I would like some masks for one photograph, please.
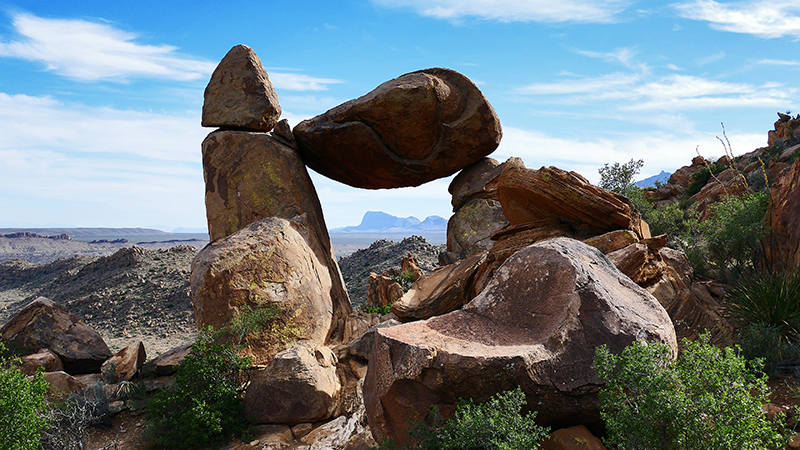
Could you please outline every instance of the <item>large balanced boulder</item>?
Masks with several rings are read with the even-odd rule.
[[[384,83],[368,94],[340,105],[319,116],[301,122],[293,130],[303,159],[308,166],[323,175],[354,187],[374,189],[416,186],[432,180],[448,176],[478,161],[495,150],[502,136],[500,122],[492,106],[471,80],[457,72],[441,68],[432,68],[406,74]]]
[[[232,48],[221,61],[213,73],[210,81],[205,90],[201,126],[210,127],[242,128],[253,130],[269,131],[276,125],[281,113],[278,97],[259,58],[251,48],[245,45],[237,45]]]
[[[773,267],[789,271],[800,269],[800,159],[789,168],[785,170],[773,185],[770,192],[772,200],[766,218],[766,224],[770,230],[770,237],[767,243],[767,256]]]
[[[458,398],[471,398],[481,403],[496,393],[521,386],[531,408],[538,411],[538,422],[559,427],[599,422],[598,391],[603,382],[591,369],[596,348],[604,344],[616,354],[636,340],[664,343],[677,355],[676,337],[670,318],[655,298],[616,269],[597,249],[572,239],[556,238],[529,246],[508,258],[485,289],[461,310],[430,319],[377,330],[364,387],[364,395],[370,427],[377,442],[389,437],[404,443],[409,422],[424,420],[435,403],[446,416],[453,413]]]
[[[98,372],[103,362],[111,356],[111,351],[100,335],[79,318],[51,300],[44,297],[39,297],[24,308],[0,329],[0,334],[4,339],[36,352],[48,348],[61,359],[65,371],[70,374],[78,374]]]
[[[199,326],[211,325],[219,330],[241,314],[244,305],[253,309],[276,308],[281,312],[274,320],[270,331],[260,338],[252,338],[244,351],[254,357],[256,363],[265,363],[285,347],[280,336],[270,336],[279,330],[293,330],[291,338],[303,339],[318,344],[324,344],[330,336],[333,326],[332,280],[330,271],[317,256],[308,243],[310,231],[303,220],[305,216],[299,216],[292,221],[275,217],[256,222],[226,238],[212,242],[199,252],[192,263],[191,288],[195,317]]]
[[[256,373],[247,388],[244,399],[244,411],[246,417],[255,419],[256,423],[283,423],[292,425],[309,422],[316,422],[330,418],[337,408],[341,387],[341,383],[336,372],[336,358],[329,348],[304,345],[296,345],[277,354],[267,368]]]
[[[527,169],[520,158],[510,158],[504,165],[503,171],[498,180],[498,197],[506,217],[511,225],[518,225],[548,219],[555,219],[568,224],[579,236],[586,238],[619,229],[631,229],[641,238],[649,238],[649,232],[643,229],[643,222],[640,215],[628,199],[620,195],[593,185],[580,175],[574,172],[569,172],[553,167],[543,167],[538,170]]]
[[[306,216],[307,242],[332,282],[327,295],[332,299],[335,325],[334,336],[340,336],[344,320],[352,310],[338,265],[335,258],[319,200],[314,186],[306,168],[295,149],[284,144],[269,133],[234,131],[217,131],[208,135],[202,144],[204,177],[206,185],[205,200],[211,241],[228,236],[256,221],[271,217],[291,219],[302,214]]]

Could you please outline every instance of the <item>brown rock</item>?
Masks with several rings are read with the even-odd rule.
[[[401,262],[401,276],[406,275],[410,280],[415,282],[420,279],[424,275],[424,271],[419,267],[419,264],[415,256],[409,253],[402,257]]]
[[[599,439],[596,437],[583,425],[572,427],[557,430],[549,435],[551,436],[541,443],[541,450],[607,450]]]
[[[460,207],[449,219],[447,230],[447,251],[458,253],[462,258],[489,250],[494,244],[491,235],[509,225],[503,213],[502,207],[498,201],[489,199],[474,199]]]
[[[655,283],[660,279],[664,270],[664,265],[658,252],[651,251],[645,243],[633,243],[621,249],[611,252],[606,255],[611,262],[623,273],[640,286],[646,287]]]
[[[307,422],[315,422],[330,418],[336,408],[341,387],[340,381],[336,373],[335,357],[328,347],[312,347],[300,344],[278,353],[266,369],[255,374],[245,392],[244,407],[246,417],[254,418],[257,423],[279,423],[292,425]]]
[[[59,356],[67,373],[74,374],[88,373],[99,371],[101,364],[112,354],[102,337],[79,318],[51,300],[44,297],[39,297],[24,308],[0,329],[0,335],[7,340],[34,351],[49,349]]]
[[[369,275],[367,299],[369,305],[383,306],[390,305],[401,298],[405,293],[401,285],[388,276],[371,273]]]
[[[643,238],[640,222],[640,216],[628,199],[622,196],[590,184],[585,178],[574,172],[567,172],[554,167],[535,170],[527,169],[520,158],[510,158],[506,163],[498,182],[498,195],[504,214],[512,226],[551,218],[569,224],[577,234],[582,234],[588,237],[619,229],[630,229]]]
[[[439,268],[416,282],[406,294],[392,305],[392,312],[402,319],[424,319],[448,313],[459,308],[471,299],[471,281],[478,268],[486,257],[486,252],[469,257],[449,266]]]
[[[767,258],[772,264],[774,268],[790,271],[800,268],[800,160],[798,160],[774,183],[770,190],[772,200],[766,216],[767,225],[771,231],[771,237],[767,244]]]
[[[698,156],[692,159],[692,164],[689,166],[684,166],[674,172],[670,177],[668,181],[668,185],[679,186],[684,191],[692,181],[693,174],[709,163],[702,157]]]
[[[202,127],[223,127],[244,128],[254,130],[269,131],[275,126],[281,113],[278,97],[259,58],[251,48],[245,45],[237,45],[232,48],[222,60],[213,73],[210,81],[205,90],[202,114]]]
[[[141,367],[147,359],[145,348],[142,342],[139,341],[131,344],[104,362],[101,368],[101,372],[104,382],[108,384],[115,384],[124,381],[129,381]]]
[[[192,344],[188,344],[173,348],[148,362],[143,367],[143,371],[160,376],[171,375],[175,373],[175,369],[191,351]]]
[[[374,336],[377,329],[398,325],[401,323],[395,319],[391,319],[370,328],[350,342],[348,346],[348,350],[350,355],[358,357],[365,360],[369,360],[370,355],[372,351],[374,340]]]
[[[323,175],[351,186],[371,189],[416,186],[432,180],[448,176],[478,161],[495,150],[502,136],[500,122],[492,107],[477,87],[466,77],[450,69],[434,68],[410,73],[382,84],[368,94],[340,105],[319,116],[303,121],[293,129],[303,159],[310,168]]]
[[[226,238],[212,242],[199,252],[192,263],[191,286],[194,311],[198,326],[210,325],[218,329],[227,325],[237,315],[244,304],[252,308],[279,307],[282,313],[272,322],[274,326],[287,330],[295,330],[296,334],[290,337],[307,340],[316,344],[323,344],[329,339],[334,323],[331,274],[309,245],[310,231],[300,216],[291,221],[275,217],[256,222]],[[285,348],[285,342],[272,332],[268,332],[259,337],[250,337],[244,353],[254,357],[256,364],[266,364],[273,355]]]
[[[673,327],[668,316],[657,300],[622,274],[596,249],[571,239],[555,238],[529,246],[508,258],[484,291],[461,310],[430,319],[377,330],[375,343],[364,385],[364,396],[370,428],[377,441],[390,437],[401,443],[406,441],[408,422],[424,420],[433,404],[439,404],[444,415],[452,413],[458,398],[470,398],[481,403],[498,392],[510,390],[518,385],[525,391],[530,407],[538,412],[537,420],[545,425],[564,426],[599,423],[597,392],[602,382],[591,369],[596,346],[605,344],[615,354],[637,339],[666,343],[677,354],[677,345]]]
[[[206,206],[211,240],[226,237],[256,221],[271,217],[290,219],[305,213],[309,231],[307,241],[316,256],[323,264],[331,280],[330,295],[333,300],[334,323],[333,338],[340,339],[345,318],[352,310],[346,290],[331,244],[318,196],[305,166],[296,151],[272,138],[270,134],[232,131],[219,131],[210,134],[203,143],[203,156],[204,178],[206,182]]]
[[[44,374],[45,381],[49,384],[48,393],[47,391],[48,396],[56,398],[64,397],[74,392],[79,392],[86,388],[86,385],[79,381],[74,377],[63,371],[56,371],[54,372],[48,372]]]
[[[476,199],[488,199],[497,200],[497,180],[503,169],[503,164],[491,158],[485,158],[472,165],[464,169],[456,175],[450,184],[448,190],[452,197],[451,203],[453,207],[453,211],[457,211],[466,203]]]
[[[631,244],[639,242],[639,239],[636,234],[629,230],[618,230],[606,233],[586,239],[583,242],[598,249],[605,254],[621,249]]]
[[[21,372],[26,375],[33,375],[41,367],[46,372],[63,371],[63,365],[59,357],[54,353],[47,349],[43,349],[38,352],[33,354],[27,355],[13,361],[17,365],[18,365]]]

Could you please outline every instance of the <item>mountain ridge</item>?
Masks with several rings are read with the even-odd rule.
[[[364,215],[360,224],[356,226],[349,226],[330,229],[331,232],[345,233],[350,232],[397,232],[420,231],[446,231],[447,227],[447,220],[439,216],[429,216],[421,221],[417,217],[411,216],[404,218],[399,217],[380,211],[367,211]]]

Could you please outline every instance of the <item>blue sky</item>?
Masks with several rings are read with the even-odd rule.
[[[697,150],[708,158],[724,154],[717,137],[723,121],[735,153],[740,154],[765,145],[777,111],[800,110],[800,4],[794,2],[687,0],[673,2],[610,0],[385,0],[220,2],[34,1],[0,2],[0,227],[69,226],[185,228],[205,228],[200,143],[210,130],[199,127],[204,88],[215,66],[233,45],[243,43],[256,50],[276,88],[285,116],[292,125],[369,91],[381,83],[411,71],[437,66],[455,69],[475,81],[498,112],[505,134],[494,158],[522,157],[529,169],[552,165],[580,173],[595,183],[602,164],[644,158],[641,178],[688,164]],[[330,228],[357,224],[368,209],[404,216],[450,215],[449,178],[415,188],[374,191],[352,189],[312,173]]]

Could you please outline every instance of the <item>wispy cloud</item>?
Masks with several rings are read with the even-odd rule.
[[[734,83],[718,81],[695,76],[674,74],[652,80],[646,79],[644,75],[616,73],[597,77],[574,80],[568,80],[552,83],[537,83],[518,88],[517,93],[528,95],[564,96],[571,102],[583,102],[600,100],[616,100],[623,102],[617,106],[620,110],[674,110],[748,106],[772,107],[784,105],[798,92],[798,88],[788,87],[781,84],[770,83],[759,86],[746,83]]]
[[[15,39],[4,39],[0,44],[0,56],[17,58],[44,63],[46,69],[70,78],[89,81],[102,80],[124,80],[135,77],[143,77],[189,81],[208,77],[217,64],[213,62],[181,55],[176,47],[165,45],[146,45],[135,42],[138,35],[116,29],[107,24],[81,20],[40,18],[30,14],[21,13],[13,16],[13,26],[19,36]]]
[[[720,51],[716,53],[708,56],[702,57],[696,60],[696,64],[699,66],[707,65],[724,59],[728,55],[724,51]]]
[[[800,37],[800,4],[793,1],[780,2],[768,1],[744,1],[728,3],[722,3],[712,0],[695,0],[673,5],[680,16],[694,20],[709,22],[712,28],[723,31],[750,34],[765,38],[778,38],[786,36]]]
[[[277,89],[282,89],[296,91],[321,91],[329,89],[328,85],[342,83],[345,81],[336,79],[311,77],[303,74],[280,72],[270,72],[268,75],[270,80]]]
[[[450,20],[457,20],[469,17],[506,22],[544,22],[557,23],[562,22],[607,23],[615,21],[615,16],[626,9],[633,1],[627,0],[565,0],[559,1],[541,0],[382,0],[372,0],[380,6],[411,8],[420,15]]]
[[[767,59],[763,59],[758,61],[757,60],[757,64],[762,65],[769,65],[790,66],[800,66],[800,61],[790,60],[781,60]]]
[[[576,53],[593,58],[596,58],[604,60],[608,62],[618,62],[627,67],[633,67],[632,60],[636,53],[637,52],[629,48],[621,48],[611,52],[600,52],[580,50],[576,50]]]

